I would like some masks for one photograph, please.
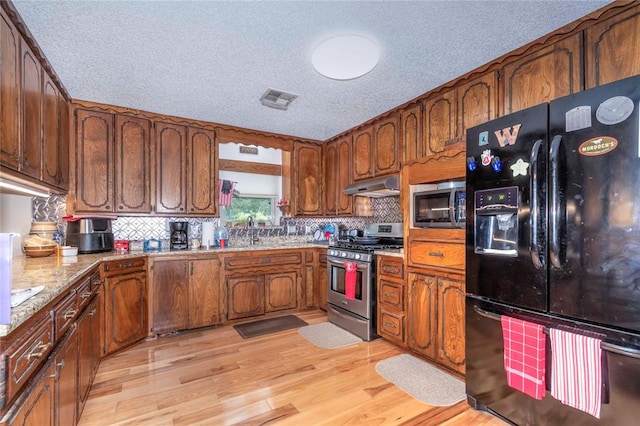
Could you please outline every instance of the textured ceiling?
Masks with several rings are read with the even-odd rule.
[[[72,97],[166,114],[321,140],[325,140],[395,107],[601,7],[609,1],[483,1],[272,1],[12,1]],[[377,42],[381,49],[381,60],[375,69],[362,78],[349,81],[333,81],[320,76],[312,67],[310,57],[314,47],[327,38],[344,33],[360,34]],[[268,87],[299,95],[287,112],[263,107],[258,100]]]

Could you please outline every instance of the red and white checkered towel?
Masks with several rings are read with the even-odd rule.
[[[504,365],[508,385],[538,400],[542,399],[546,395],[545,382],[546,340],[543,326],[502,315],[501,319],[504,345]]]
[[[602,390],[602,359],[601,340],[596,338],[584,336],[556,329],[550,329],[549,333],[550,337],[552,354],[551,361],[551,395],[563,403],[588,413],[595,417],[600,418]]]

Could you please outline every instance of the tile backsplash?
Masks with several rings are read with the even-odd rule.
[[[318,217],[282,218],[282,227],[266,228],[257,228],[257,237],[277,237],[291,235],[304,235],[309,228],[312,232],[330,222],[341,224],[348,228],[356,228],[361,229],[367,224],[377,222],[402,222],[402,215],[399,197],[372,198],[373,217]],[[150,216],[121,216],[111,224],[115,239],[139,240],[152,239],[168,240],[169,236],[169,222],[176,221],[189,221],[189,238],[199,238],[201,234],[201,224],[205,221],[217,221],[217,218],[156,217]],[[66,223],[61,219],[66,213],[66,202],[65,197],[54,196],[47,198],[37,197],[33,199],[33,219],[37,221],[53,221],[57,222],[59,230],[66,235]],[[230,238],[247,236],[247,230],[243,228],[229,229]],[[291,225],[295,225],[296,230],[293,234]]]

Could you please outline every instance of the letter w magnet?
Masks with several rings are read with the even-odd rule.
[[[507,145],[515,145],[518,134],[522,124],[518,124],[511,127],[508,127],[494,132],[497,138],[500,147],[503,147]]]

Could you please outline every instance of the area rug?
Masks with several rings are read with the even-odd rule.
[[[321,323],[307,326],[299,329],[299,334],[304,337],[316,346],[326,349],[334,349],[343,347],[362,342],[360,338],[333,324],[328,322],[323,322]]]
[[[260,336],[286,330],[300,327],[308,325],[308,323],[294,315],[288,315],[284,316],[260,320],[242,324],[232,325],[243,338],[248,338]]]
[[[433,406],[449,406],[466,399],[466,392],[464,382],[432,366],[426,362],[407,354],[402,354],[380,361],[376,365],[377,373],[413,397],[426,404]]]

